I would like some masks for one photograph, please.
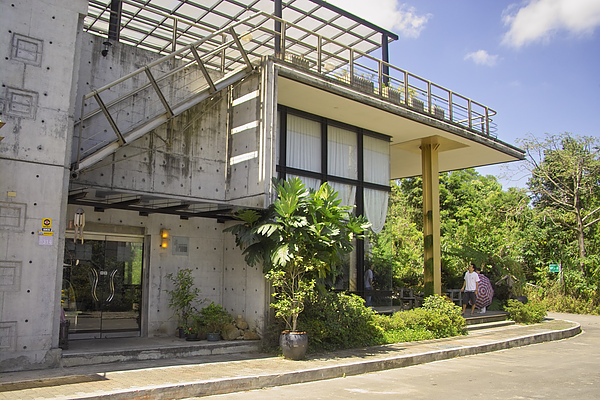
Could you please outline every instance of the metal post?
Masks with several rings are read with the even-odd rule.
[[[388,40],[388,36],[385,32],[382,35],[382,59],[385,63],[383,66],[383,84],[388,87],[389,81],[389,64],[388,66],[389,60]]]
[[[449,119],[452,123],[453,119],[453,94],[450,90],[449,92]]]
[[[405,103],[408,107],[409,105],[409,90],[408,75],[407,71],[404,71],[404,85],[405,99]]]
[[[177,41],[177,21],[178,23],[177,19],[174,18],[173,21],[173,27],[172,46],[172,52],[174,52],[176,51]]]
[[[486,105],[485,110],[485,134],[490,135],[489,124],[489,109]]]
[[[352,85],[354,82],[354,49],[352,48],[350,48],[350,53],[349,68],[349,72],[350,76],[349,79],[349,83]]]
[[[468,99],[468,125],[471,130],[472,128],[472,106],[471,99]]]
[[[284,23],[281,27],[280,44],[280,51],[279,49],[280,54],[280,58],[283,60],[285,60],[285,56],[286,48],[285,50],[286,32],[286,26]]]
[[[322,58],[322,36],[318,34],[317,39],[317,69],[318,73],[322,73],[322,63],[323,65]]]
[[[275,20],[274,24],[275,28],[275,32],[277,32],[275,35],[275,54],[277,58],[280,55],[281,49],[281,23],[279,20]],[[278,18],[282,18],[282,0],[274,0],[274,16]]]
[[[383,68],[383,62],[380,60],[378,60],[378,91],[380,96],[383,96],[383,90],[382,86],[385,84],[387,87],[387,82],[385,82],[386,80],[384,75],[382,78]]]
[[[122,4],[121,0],[111,0],[110,7],[109,27],[108,38],[110,40],[117,42],[119,41],[120,33],[120,24],[121,20]]]
[[[432,113],[432,101],[431,86],[431,82],[429,81],[427,81],[428,101],[428,109],[427,109],[429,113]]]

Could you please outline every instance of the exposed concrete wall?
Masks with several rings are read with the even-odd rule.
[[[264,207],[268,202],[272,176],[275,172],[274,130],[273,125],[276,106],[272,62],[269,75],[265,72],[252,74],[226,89],[219,92],[151,132],[119,149],[112,155],[78,177],[73,182],[115,189],[189,198],[248,207]],[[107,63],[102,56],[95,55],[99,50],[97,41],[90,41],[89,45],[94,48],[93,54],[87,57],[94,61],[81,63],[89,79],[81,79],[79,84],[87,86],[92,80],[96,86],[115,78],[113,71],[106,65],[102,68],[88,68],[96,61],[98,65]],[[131,52],[141,57],[123,56],[118,59],[118,71],[129,72],[152,60],[141,50]],[[105,73],[109,75],[110,79],[99,77]],[[88,127],[92,131],[98,131],[97,127]],[[263,92],[263,86],[270,90]]]
[[[167,275],[184,268],[192,269],[196,286],[201,290],[201,298],[221,304],[234,316],[243,315],[253,329],[262,330],[268,308],[265,280],[261,269],[247,266],[239,250],[235,245],[233,235],[222,231],[227,226],[212,219],[197,218],[188,220],[181,220],[175,216],[152,214],[147,217],[139,217],[136,213],[118,210],[107,210],[103,212],[94,212],[93,208],[83,206],[86,216],[86,232],[95,232],[109,234],[116,234],[130,227],[142,228],[147,241],[145,248],[151,254],[145,254],[144,275],[146,280],[143,285],[147,293],[147,301],[142,304],[142,320],[145,324],[142,329],[149,336],[173,336],[178,321],[172,317],[174,311],[168,307],[169,299],[165,290],[173,289]],[[169,229],[171,240],[175,237],[183,237],[188,239],[188,255],[174,255],[172,246],[166,249],[160,247],[160,232],[162,228]],[[79,206],[69,206],[67,215],[72,217]]]
[[[220,92],[177,117],[172,121],[122,148],[90,170],[80,175],[76,182],[115,189],[192,198],[225,203],[226,198],[227,134],[227,92]]]
[[[103,113],[98,113],[92,116],[87,115],[98,107],[96,99],[92,98],[82,101],[83,97],[116,81],[121,81],[107,90],[102,90],[98,94],[107,108],[112,118],[122,134],[126,135],[133,127],[137,127],[164,113],[165,109],[144,70],[146,67],[155,80],[162,94],[171,108],[195,96],[207,86],[206,80],[200,69],[193,65],[189,65],[166,78],[161,78],[173,69],[189,63],[189,60],[170,58],[165,61],[165,56],[142,49],[121,43],[113,43],[108,49],[106,56],[102,55],[104,50],[106,38],[84,33],[82,54],[80,61],[79,89],[76,105],[76,116],[86,115],[85,122],[76,125],[76,137],[81,134],[82,142],[73,146],[73,160],[75,161],[79,148],[83,157],[91,151],[116,140],[117,136]],[[221,71],[209,69],[208,72],[214,82],[224,75]],[[135,91],[135,95],[111,105],[112,101],[124,95]],[[134,72],[138,72],[133,78],[121,79]],[[144,89],[139,88],[146,85]]]
[[[58,345],[63,256],[66,226],[78,206],[67,206],[70,167],[77,145],[74,141],[74,116],[79,116],[82,95],[158,58],[156,54],[118,44],[113,46],[106,58],[101,55],[102,39],[82,32],[82,24],[87,8],[86,0],[24,1],[12,2],[1,0],[0,23],[10,33],[0,37],[0,55],[2,88],[0,92],[1,118],[6,124],[0,132],[5,138],[0,143],[0,277],[0,369],[12,370],[57,365],[61,352]],[[242,206],[263,207],[268,204],[271,178],[275,172],[274,122],[276,118],[275,77],[260,70],[181,114],[163,126],[120,149],[111,157],[78,178],[77,183],[138,193],[147,193]],[[140,226],[146,238],[144,324],[142,332],[149,336],[172,335],[177,324],[168,305],[166,274],[182,268],[191,268],[204,297],[222,304],[234,316],[243,315],[254,329],[262,330],[268,313],[269,292],[261,269],[247,267],[231,235],[221,232],[226,225],[210,219],[181,220],[177,217],[155,214],[143,218],[134,212],[107,210],[103,213],[85,207],[89,227],[111,227],[107,233]],[[160,227],[171,229],[171,235],[189,238],[189,253],[185,257],[159,247]],[[43,218],[52,218],[52,237],[43,245],[38,238]],[[185,87],[192,92],[196,81]]]
[[[262,75],[254,74],[233,86],[231,93],[230,129],[229,170],[229,183],[228,188],[229,198],[233,204],[249,207],[265,207],[265,180],[270,181],[270,177],[264,175],[265,165],[265,149],[270,142],[266,141],[265,132],[262,122]]]
[[[4,138],[0,143],[0,357],[0,369],[17,369],[56,364],[61,353],[58,342],[61,279],[64,239],[64,217],[66,205],[63,196],[67,188],[71,138],[73,129],[74,76],[78,74],[78,34],[81,30],[82,17],[87,11],[87,0],[64,0],[42,1],[26,0],[9,2],[1,0],[0,24],[5,32],[0,37],[0,64],[2,87],[0,92],[2,119],[6,124],[0,132]],[[38,236],[44,218],[51,218],[52,235],[43,243]]]

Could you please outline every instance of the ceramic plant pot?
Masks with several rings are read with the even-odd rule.
[[[279,343],[283,353],[284,357],[291,360],[300,360],[304,358],[307,350],[308,340],[306,332],[294,332],[284,331],[280,336]]]

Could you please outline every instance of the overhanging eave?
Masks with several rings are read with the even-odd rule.
[[[515,161],[524,159],[524,152],[517,148],[496,138],[465,129],[456,124],[417,112],[410,109],[364,93],[343,84],[324,79],[314,74],[296,69],[281,62],[277,67],[278,104],[290,107],[385,135],[390,136],[391,178],[395,179],[421,175],[420,141],[427,138],[440,141],[439,162],[440,171],[449,171]]]

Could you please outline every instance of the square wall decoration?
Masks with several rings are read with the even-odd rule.
[[[189,238],[187,237],[183,237],[173,236],[172,239],[172,255],[188,256],[189,242]]]

